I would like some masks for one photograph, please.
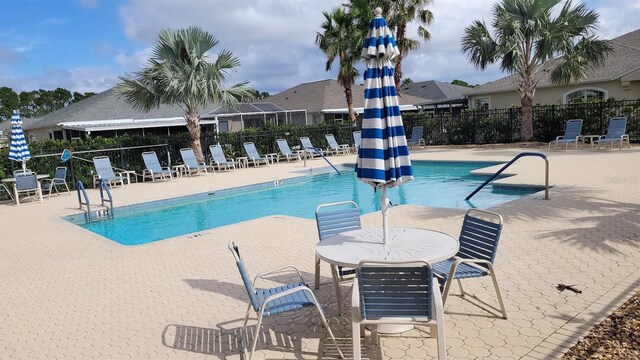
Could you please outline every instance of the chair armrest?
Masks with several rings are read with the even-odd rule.
[[[360,303],[360,299],[359,290],[358,279],[359,278],[355,277],[353,283],[352,289],[351,310],[352,318],[352,322],[361,322]]]
[[[563,137],[565,136],[557,136],[555,140],[557,141],[565,138]]]
[[[269,270],[258,274],[255,278],[253,284],[254,288],[259,278],[260,279],[261,279],[268,275],[276,273],[286,269],[290,269],[295,271],[300,278],[303,283],[305,282],[300,272],[295,266],[291,265],[287,265],[281,267]]]

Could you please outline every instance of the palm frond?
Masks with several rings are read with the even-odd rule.
[[[494,63],[497,59],[497,43],[492,37],[485,23],[477,20],[465,29],[465,34],[462,40],[462,51],[467,54],[468,60],[477,67],[481,69],[485,69],[490,64]]]

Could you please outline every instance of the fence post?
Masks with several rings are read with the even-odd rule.
[[[477,114],[475,110],[473,111],[473,115],[472,126],[473,124],[472,133],[472,144],[477,144]]]
[[[509,108],[509,121],[510,125],[509,136],[510,142],[513,143],[514,142],[513,133],[514,132],[513,125],[513,107]]]

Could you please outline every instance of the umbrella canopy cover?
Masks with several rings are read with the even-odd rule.
[[[31,157],[22,127],[22,120],[21,120],[18,112],[14,111],[12,116],[11,123],[11,134],[9,154],[9,159],[16,161],[22,161],[23,163]]]
[[[413,179],[413,175],[399,105],[394,79],[394,68],[390,60],[400,54],[392,34],[381,14],[381,9],[377,8],[368,33],[363,45],[362,56],[366,58],[367,66],[364,76],[365,84],[365,101],[362,128],[362,140],[356,164],[356,174],[360,180],[371,185],[375,188],[383,187],[388,188]]]

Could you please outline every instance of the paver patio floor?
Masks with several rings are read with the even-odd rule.
[[[246,264],[252,274],[283,264],[297,265],[310,284],[312,280],[316,232],[314,220],[283,216],[272,216],[134,247],[122,246],[60,220],[59,216],[75,211],[76,196],[62,196],[20,207],[0,203],[0,279],[0,359],[194,359],[239,358],[238,335],[248,298],[226,243],[233,239],[241,247]],[[445,308],[446,336],[449,359],[557,358],[640,287],[640,148],[621,151],[575,151],[547,153],[551,164],[551,200],[543,200],[540,193],[490,209],[503,215],[505,223],[495,266],[509,316],[507,321],[498,317],[497,304],[490,277],[465,281],[468,298],[461,298],[455,285]],[[287,315],[267,318],[256,358],[336,358],[336,353],[312,308]],[[303,168],[301,162],[181,179],[170,183],[138,184],[112,190],[117,204],[133,203],[288,177]],[[400,336],[383,336],[379,345],[363,340],[364,356],[372,359],[391,358],[433,358],[436,354],[435,339],[430,339],[426,328],[419,327]],[[408,205],[391,208],[390,221],[393,225],[435,229],[457,236],[464,212]],[[328,268],[325,264],[321,288],[316,293],[347,356],[352,356],[349,317],[338,316]],[[413,154],[412,159],[439,160],[508,160],[520,151],[516,149],[484,150],[431,149]],[[520,160],[510,172],[518,175],[500,181],[518,184],[542,184],[544,171],[540,158]],[[379,213],[364,215],[363,227],[381,226]],[[575,285],[582,293],[555,290],[558,283]],[[287,281],[287,275],[276,275],[265,284]],[[336,162],[354,162],[354,156],[332,157]],[[324,166],[321,160],[313,160],[307,165],[316,168]]]

